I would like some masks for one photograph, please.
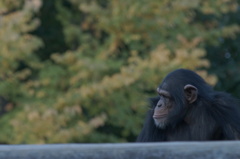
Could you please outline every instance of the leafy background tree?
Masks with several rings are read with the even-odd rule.
[[[193,1],[185,0],[130,0],[126,1],[122,0],[25,0],[16,1],[12,0],[1,0],[0,5],[0,61],[1,65],[0,72],[0,94],[5,103],[0,101],[2,112],[0,119],[1,130],[0,135],[0,143],[13,144],[87,142],[129,142],[134,141],[140,130],[147,110],[147,98],[154,96],[156,87],[168,72],[178,68],[188,68],[196,71],[218,90],[225,90],[239,97],[239,51],[239,1],[231,0],[197,0]]]

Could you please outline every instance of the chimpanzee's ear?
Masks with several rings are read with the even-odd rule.
[[[197,99],[198,93],[198,89],[194,86],[190,84],[188,84],[184,86],[184,90],[186,99],[189,103],[190,104],[196,101]]]

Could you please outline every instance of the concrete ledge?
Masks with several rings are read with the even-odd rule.
[[[179,142],[157,143],[137,143],[115,144],[66,144],[44,145],[0,145],[0,159],[182,159],[180,158],[187,159],[240,159],[240,141],[234,141],[226,142]]]

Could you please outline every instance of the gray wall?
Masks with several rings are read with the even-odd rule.
[[[157,143],[137,143],[115,144],[66,144],[44,145],[0,145],[0,159],[86,159],[140,159],[202,159],[240,159],[240,141],[233,141],[231,142],[179,142]]]

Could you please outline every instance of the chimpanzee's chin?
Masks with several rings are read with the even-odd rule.
[[[154,119],[155,126],[160,129],[165,129],[167,124],[166,120],[160,121],[158,119]]]

